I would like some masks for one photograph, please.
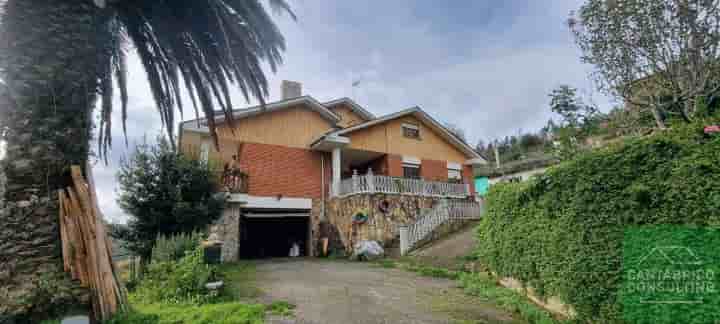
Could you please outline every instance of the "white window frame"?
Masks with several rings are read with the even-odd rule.
[[[447,163],[448,175],[448,180],[462,180],[462,165],[458,163],[450,162]]]
[[[405,168],[411,168],[420,169],[421,167],[421,161],[419,158],[412,156],[403,156],[402,159],[403,177],[405,176],[404,171]],[[419,171],[418,173],[418,179],[420,176]]]
[[[205,163],[208,163],[209,161],[210,142],[207,140],[205,140],[201,143],[200,148],[200,160]]]

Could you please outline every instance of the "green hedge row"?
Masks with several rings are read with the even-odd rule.
[[[622,283],[623,232],[629,227],[662,224],[701,226],[720,225],[720,135],[705,135],[699,123],[647,137],[627,140],[613,146],[590,152],[552,168],[543,175],[525,183],[496,185],[491,188],[487,202],[487,214],[479,227],[477,256],[492,270],[503,276],[511,276],[521,280],[545,295],[558,296],[576,309],[579,320],[604,323],[623,323],[622,304],[618,293]]]

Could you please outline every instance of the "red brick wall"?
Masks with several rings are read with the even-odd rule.
[[[420,172],[422,179],[430,181],[437,181],[446,182],[448,179],[447,161],[429,160],[422,159],[421,164]]]
[[[249,195],[266,196],[284,195],[284,197],[321,198],[321,155],[325,155],[325,193],[331,181],[331,160],[329,154],[304,149],[257,143],[243,143],[240,152],[240,168],[248,174],[249,188]]]
[[[400,155],[388,154],[385,155],[387,167],[387,175],[395,177],[403,177],[402,161],[402,157]]]
[[[468,183],[470,186],[470,191],[472,195],[475,195],[475,190],[474,183],[475,185],[473,170],[472,166],[468,165],[463,165],[462,174],[463,181],[464,183]]]

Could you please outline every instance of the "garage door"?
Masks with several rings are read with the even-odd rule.
[[[246,259],[280,257],[288,257],[291,247],[295,244],[299,245],[301,257],[307,255],[310,240],[309,238],[310,232],[309,213],[304,211],[298,212],[271,212],[254,211],[243,213],[241,224],[240,257]]]

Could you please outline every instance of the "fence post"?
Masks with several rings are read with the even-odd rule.
[[[374,179],[374,175],[372,169],[373,168],[368,168],[367,175],[367,180],[368,190],[370,193],[374,193],[375,191]]]
[[[409,230],[407,225],[400,225],[399,227],[400,241],[400,250],[401,256],[405,256],[409,249]]]
[[[352,179],[352,193],[357,193],[358,191],[358,174],[357,169],[355,169],[353,170]]]

